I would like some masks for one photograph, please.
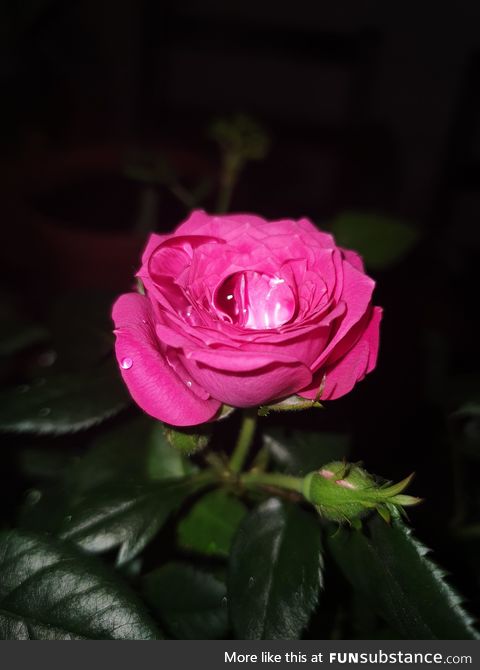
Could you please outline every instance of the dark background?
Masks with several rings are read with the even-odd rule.
[[[141,152],[167,156],[185,185],[214,181],[219,169],[218,152],[205,131],[213,118],[238,112],[252,114],[270,133],[273,145],[265,161],[249,164],[234,195],[232,210],[254,211],[269,218],[308,216],[321,225],[343,210],[370,211],[410,220],[420,230],[420,242],[404,261],[383,272],[372,272],[377,280],[376,302],[385,308],[378,370],[347,397],[329,405],[326,411],[294,419],[299,425],[353,431],[353,455],[372,471],[394,480],[416,470],[412,492],[426,501],[409,515],[421,538],[431,545],[479,614],[477,551],[455,541],[452,524],[458,516],[472,524],[478,519],[476,472],[478,465],[478,426],[473,419],[452,427],[451,413],[480,395],[477,327],[480,194],[480,7],[476,1],[458,3],[361,1],[351,3],[203,1],[3,0],[0,5],[0,213],[2,221],[0,272],[4,289],[29,315],[42,320],[59,296],[129,289],[145,235],[145,217],[159,230],[171,230],[186,214],[186,208],[162,185],[149,188],[125,174],[128,158]],[[26,488],[15,459],[18,439],[7,440],[2,471],[5,518],[10,519]],[[469,453],[464,453],[464,429],[468,431]],[[5,375],[6,383],[15,379],[17,368]],[[213,208],[214,196],[209,195],[205,206]]]

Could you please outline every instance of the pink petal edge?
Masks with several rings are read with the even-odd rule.
[[[220,408],[221,403],[213,398],[201,400],[175,372],[159,350],[159,343],[156,337],[152,309],[148,298],[134,293],[120,295],[113,307],[112,316],[115,323],[116,342],[115,346],[116,354],[122,376],[134,400],[144,411],[155,418],[170,424],[180,426],[197,425],[212,419]],[[122,367],[126,361],[131,364],[128,368]]]

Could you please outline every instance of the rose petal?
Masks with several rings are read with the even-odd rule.
[[[203,423],[213,418],[220,407],[220,402],[211,398],[204,400],[198,397],[187,385],[188,380],[181,379],[159,349],[160,345],[156,337],[152,308],[147,297],[131,293],[120,296],[114,305],[112,314],[116,327],[116,355],[123,378],[133,398],[142,409],[153,417],[174,425],[183,426]]]
[[[365,268],[363,260],[361,256],[356,252],[352,250],[346,249],[341,249],[345,259],[355,268],[361,272],[365,272]]]
[[[170,237],[167,235],[161,235],[154,233],[149,236],[144,250],[142,254],[142,262],[143,264],[147,263],[153,251],[163,242]]]
[[[321,396],[321,400],[331,400],[336,399],[348,393],[358,381],[362,380],[375,366],[377,358],[379,345],[379,327],[382,316],[382,309],[374,306],[370,320],[365,330],[356,344],[337,362],[333,366],[317,372],[311,385],[298,394],[303,398],[314,399],[317,395],[325,374],[325,383]]]
[[[353,327],[358,323],[370,307],[370,303],[375,283],[373,279],[355,269],[350,263],[343,261],[343,288],[341,301],[345,303],[347,312],[339,323],[338,329],[327,346],[318,357],[312,366],[313,370],[316,370],[325,364],[328,364],[328,360],[332,352]]]
[[[255,357],[248,355],[241,360],[237,355],[229,357],[238,359],[236,367],[230,363],[230,370],[223,369],[226,359],[217,362],[214,368],[192,358],[184,360],[185,367],[190,371],[193,378],[214,397],[221,398],[224,403],[237,407],[248,407],[267,403],[275,399],[289,396],[310,383],[312,375],[307,367],[297,362],[290,363],[278,359],[273,362],[268,363],[266,357]],[[255,362],[258,367],[253,369],[249,367]]]

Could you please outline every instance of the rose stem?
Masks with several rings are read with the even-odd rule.
[[[249,472],[240,477],[240,481],[245,486],[271,486],[289,490],[302,494],[303,492],[303,479],[279,473],[257,473]]]
[[[228,155],[224,157],[223,166],[220,182],[220,189],[219,191],[216,209],[217,213],[222,214],[228,211],[235,186],[241,170],[241,162],[236,155]]]
[[[247,458],[249,450],[253,440],[256,428],[257,420],[257,408],[244,410],[242,424],[238,438],[229,463],[230,469],[235,474],[239,473],[242,469]]]

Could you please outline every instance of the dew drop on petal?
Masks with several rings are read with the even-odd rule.
[[[121,364],[121,368],[125,370],[127,370],[131,368],[133,364],[133,362],[132,358],[128,357],[126,357],[122,359]]]

